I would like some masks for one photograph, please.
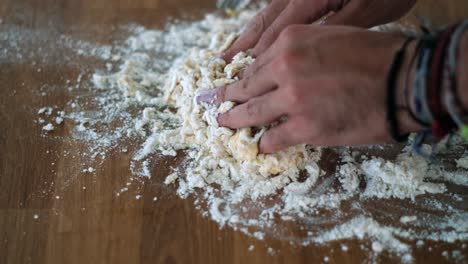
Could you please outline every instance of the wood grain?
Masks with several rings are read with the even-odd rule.
[[[170,165],[179,161],[170,159],[155,159],[153,165],[153,178],[144,184],[129,180],[131,173],[128,167],[131,155],[115,151],[110,153],[99,166],[96,173],[74,173],[90,158],[83,156],[85,145],[65,140],[62,136],[69,134],[73,124],[67,122],[47,137],[41,136],[41,125],[37,124],[37,108],[48,105],[65,106],[72,95],[60,89],[41,95],[46,83],[50,87],[64,87],[67,80],[76,80],[84,65],[93,65],[93,61],[63,60],[64,53],[51,52],[47,64],[37,60],[6,59],[0,62],[0,263],[321,263],[326,255],[332,263],[360,263],[369,261],[368,257],[356,241],[346,241],[350,248],[348,252],[341,251],[339,242],[324,246],[295,247],[286,242],[268,238],[264,241],[258,241],[229,228],[220,228],[216,223],[202,216],[194,207],[192,198],[182,200],[175,195],[175,188],[161,185]],[[214,1],[102,0],[41,0],[0,0],[0,36],[8,26],[49,34],[45,39],[22,39],[32,48],[53,49],[53,39],[63,34],[81,39],[105,44],[119,38],[117,26],[135,23],[151,28],[161,28],[169,17],[188,19],[201,18],[204,13],[214,10]],[[443,24],[468,16],[468,4],[465,0],[449,1],[421,0],[412,14],[433,18],[436,24]],[[434,251],[415,250],[416,258],[420,263],[442,263],[447,260],[440,253],[452,246],[433,242]],[[130,191],[117,196],[115,192],[129,183]],[[272,256],[265,251],[270,246],[277,252]],[[379,260],[384,263],[392,259],[384,255]],[[0,52],[4,52],[3,44],[0,38]],[[137,200],[134,193],[142,194],[142,198]],[[248,251],[249,245],[254,245],[256,250]],[[152,197],[159,197],[155,203]]]

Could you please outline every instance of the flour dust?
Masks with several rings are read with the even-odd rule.
[[[129,181],[147,182],[154,174],[153,162],[155,158],[181,157],[185,160],[160,181],[177,187],[177,194],[182,198],[193,197],[199,212],[215,221],[222,227],[228,226],[261,240],[267,237],[288,241],[295,245],[323,244],[350,239],[360,239],[373,258],[386,251],[408,264],[414,261],[412,254],[415,248],[423,248],[428,241],[438,241],[457,244],[459,249],[447,253],[448,258],[453,256],[463,260],[468,238],[468,210],[466,202],[468,191],[468,178],[466,145],[458,138],[450,139],[436,149],[440,156],[440,163],[432,163],[411,153],[407,146],[374,146],[355,148],[312,148],[306,145],[299,145],[273,155],[258,155],[257,142],[266,128],[232,130],[218,126],[215,116],[233,107],[229,102],[220,106],[196,103],[196,97],[203,91],[236,81],[238,71],[255,61],[246,53],[239,53],[231,64],[216,56],[228,47],[245,24],[258,10],[246,9],[230,17],[209,14],[201,21],[190,23],[169,23],[164,30],[151,30],[136,26],[127,27],[128,39],[110,45],[99,45],[62,36],[57,41],[62,48],[101,62],[102,67],[81,72],[76,80],[66,82],[65,89],[72,99],[64,106],[42,106],[37,110],[37,121],[44,137],[53,137],[55,130],[67,124],[73,125],[69,140],[87,143],[88,148],[81,153],[89,158],[80,167],[81,173],[95,173],[111,151],[132,154],[133,158],[129,165],[133,175]],[[0,54],[2,59],[25,59],[17,54]],[[127,185],[116,190],[116,196],[129,191]],[[10,37],[16,40],[27,37],[27,32]],[[349,248],[344,241],[341,249],[346,252]],[[290,230],[293,222],[298,230]]]

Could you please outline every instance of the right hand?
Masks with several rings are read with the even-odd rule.
[[[396,51],[401,47],[406,38],[399,33],[385,33],[342,26],[325,27],[314,25],[297,25],[286,28],[269,49],[260,55],[244,72],[244,77],[238,81],[201,94],[198,100],[208,103],[213,102],[219,104],[226,101],[232,101],[238,104],[227,112],[220,114],[217,119],[219,126],[234,129],[265,126],[280,121],[277,125],[270,127],[262,136],[259,146],[260,153],[272,153],[290,146],[304,143],[313,146],[342,146],[371,144],[391,142],[386,120],[386,104],[387,76]],[[407,49],[407,55],[402,65],[395,89],[397,104],[405,106],[404,96],[406,73],[412,73],[410,59],[417,43],[413,42]],[[402,133],[418,131],[422,128],[408,116],[406,111],[399,111],[397,115]]]
[[[251,56],[256,57],[265,51],[276,39],[284,28],[290,25],[299,24],[309,24],[334,11],[334,14],[327,18],[324,24],[344,25],[348,25],[367,28],[373,26],[390,22],[399,18],[409,11],[417,0],[306,0],[272,0],[272,2],[252,19],[238,39],[227,51],[222,54],[222,58],[229,62],[237,53],[253,48]]]

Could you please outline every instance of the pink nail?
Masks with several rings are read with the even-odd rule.
[[[206,103],[210,103],[210,104],[214,103],[215,99],[216,99],[216,95],[219,88],[215,88],[215,89],[208,90],[201,92],[199,96],[197,98],[197,103],[202,103],[202,102]]]

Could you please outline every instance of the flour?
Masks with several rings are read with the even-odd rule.
[[[438,184],[424,181],[429,168],[428,162],[421,157],[404,153],[399,156],[395,162],[386,161],[380,158],[364,161],[361,166],[367,181],[367,187],[362,195],[365,197],[392,198],[398,198],[400,199],[409,198],[413,199],[418,195],[425,193],[441,193],[447,190],[444,184]]]
[[[53,131],[55,127],[50,123],[42,127],[42,131],[43,130],[47,132]]]
[[[178,174],[175,172],[167,176],[164,182],[164,184],[168,185],[174,183],[178,178]]]
[[[161,31],[136,27],[122,46],[111,47],[107,46],[97,47],[65,37],[61,38],[67,46],[76,48],[80,56],[95,56],[105,61],[106,67],[91,74],[79,74],[71,89],[80,89],[88,80],[97,112],[87,111],[85,100],[73,99],[64,109],[42,108],[37,112],[44,123],[60,125],[67,120],[74,124],[73,138],[90,142],[89,159],[99,156],[105,159],[109,150],[133,154],[130,168],[136,179],[155,179],[151,160],[156,157],[184,157],[184,162],[162,180],[167,185],[175,185],[181,198],[196,197],[196,207],[222,227],[227,226],[261,240],[271,236],[297,245],[322,244],[345,239],[359,239],[370,254],[391,253],[403,262],[412,262],[412,242],[423,246],[425,241],[443,241],[449,243],[468,240],[468,213],[463,206],[467,194],[450,188],[454,184],[461,188],[468,187],[466,157],[456,160],[458,169],[449,169],[440,164],[432,164],[404,149],[392,158],[384,158],[370,153],[383,147],[361,149],[341,148],[314,148],[304,145],[295,146],[271,155],[258,154],[258,143],[266,128],[248,128],[236,130],[219,127],[216,117],[235,106],[231,101],[218,106],[197,103],[196,97],[203,91],[238,81],[237,74],[255,60],[247,53],[241,52],[228,64],[217,56],[233,42],[243,25],[259,10],[245,10],[230,19],[208,14],[202,21],[186,24],[171,24]],[[135,152],[119,143],[126,139],[142,141]],[[331,170],[322,164],[328,161],[328,155],[335,155],[339,166]],[[94,173],[98,167],[83,164],[82,173]],[[304,233],[291,235],[288,226],[298,225]],[[130,191],[128,185],[115,190],[117,196]],[[347,245],[340,245],[343,252],[349,249]],[[136,193],[137,200],[143,197]]]
[[[462,157],[456,160],[457,167],[461,168],[468,169],[468,155],[463,157]]]
[[[149,126],[152,130],[134,160],[143,160],[157,151],[162,155],[173,155],[176,150],[184,150],[190,161],[180,177],[174,172],[165,179],[166,184],[174,183],[178,178],[178,195],[185,197],[201,189],[207,202],[209,216],[223,226],[244,226],[274,227],[273,220],[277,214],[284,220],[305,219],[323,209],[341,208],[343,202],[358,196],[363,200],[372,198],[385,199],[393,198],[415,200],[419,195],[446,193],[446,184],[427,181],[432,178],[450,180],[449,173],[418,156],[413,155],[406,149],[393,161],[377,158],[367,158],[359,164],[346,150],[342,154],[342,164],[336,172],[343,191],[329,189],[332,182],[328,179],[318,182],[324,174],[318,164],[323,150],[319,148],[314,149],[303,145],[295,146],[271,155],[258,154],[258,142],[266,128],[257,128],[255,134],[251,128],[232,130],[218,126],[216,116],[229,110],[234,106],[232,102],[226,102],[217,107],[211,104],[198,104],[196,98],[200,92],[234,82],[238,72],[253,62],[253,58],[242,52],[236,55],[230,65],[217,57],[233,41],[233,34],[226,30],[225,21],[218,21],[207,35],[211,37],[211,43],[205,48],[194,47],[184,56],[176,60],[165,77],[166,81],[159,87],[161,93],[145,100],[154,100],[160,106],[168,105],[178,110],[174,113],[165,112],[166,119],[175,124],[168,128],[154,108],[144,108],[138,127]],[[420,236],[401,228],[384,226],[372,218],[358,215],[348,221],[325,232],[309,232],[302,244],[323,243],[346,238],[372,239],[371,250],[377,254],[385,250],[400,255],[403,262],[412,262],[411,247],[398,237],[411,238]],[[127,78],[126,73],[144,81],[147,70],[136,63],[125,63],[123,69],[132,65],[132,69],[105,78],[112,82]],[[243,218],[243,212],[250,209],[242,205],[247,201],[260,202],[261,207],[256,218]],[[452,241],[465,238],[463,233],[435,233],[429,238],[438,241]],[[127,96],[137,95],[142,86],[140,82],[122,92]],[[272,206],[267,206],[264,200],[270,198],[282,191],[279,202]],[[401,216],[401,224],[415,223],[416,216]],[[256,231],[250,234],[258,239],[264,239],[266,232]],[[362,193],[358,187],[363,180],[367,184]],[[250,233],[249,229],[240,228],[241,232]],[[458,219],[467,218],[465,211]],[[305,180],[299,180],[301,174],[306,175]],[[238,20],[240,26],[244,20],[242,16]],[[436,228],[442,227],[440,223],[431,227]]]
[[[416,219],[417,221],[417,216],[404,216],[400,217],[400,222],[404,224],[415,221]]]

